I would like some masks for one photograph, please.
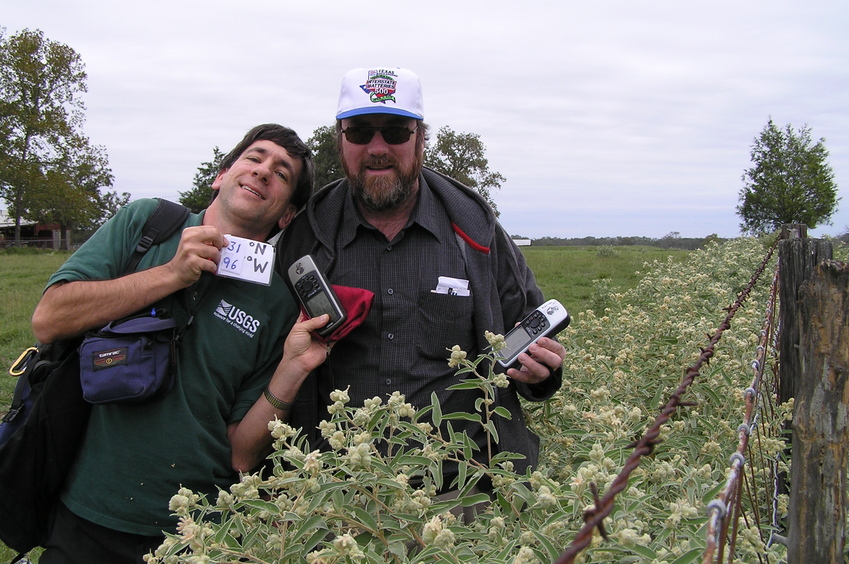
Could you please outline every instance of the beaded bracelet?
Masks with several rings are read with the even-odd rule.
[[[294,402],[286,402],[280,399],[273,395],[269,388],[266,388],[264,392],[264,396],[269,403],[274,407],[279,410],[284,411],[288,411],[292,406]]]

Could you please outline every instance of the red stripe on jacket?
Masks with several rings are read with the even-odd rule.
[[[463,231],[457,224],[452,222],[452,227],[456,233],[474,249],[485,254],[490,254],[490,248],[482,245],[473,240],[470,236]]]

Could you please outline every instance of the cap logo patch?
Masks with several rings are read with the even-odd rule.
[[[367,82],[359,87],[369,94],[371,103],[385,103],[388,101],[396,102],[394,95],[396,91],[397,84],[396,75],[394,72],[387,70],[369,70]]]
[[[336,114],[337,121],[367,114],[388,114],[420,120],[424,119],[421,85],[418,77],[412,72],[406,69],[387,66],[374,66],[348,70],[342,81]]]

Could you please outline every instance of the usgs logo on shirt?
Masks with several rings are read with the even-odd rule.
[[[223,320],[251,338],[254,336],[260,325],[260,321],[249,314],[222,299],[213,313],[216,317]]]

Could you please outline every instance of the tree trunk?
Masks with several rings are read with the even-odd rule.
[[[70,228],[68,228],[64,222],[60,222],[60,246],[61,250],[70,250],[71,246],[70,235]]]

